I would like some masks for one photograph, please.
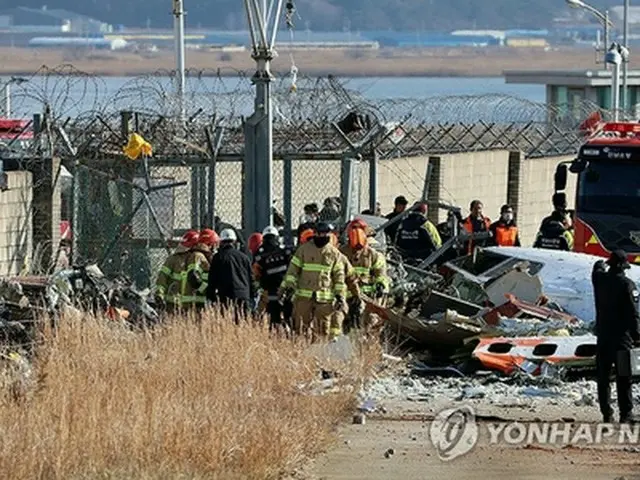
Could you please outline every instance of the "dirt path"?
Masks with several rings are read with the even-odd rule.
[[[351,425],[342,429],[334,448],[316,460],[311,470],[310,478],[330,480],[363,479],[369,480],[447,478],[478,480],[486,478],[505,479],[614,479],[622,477],[627,480],[640,479],[640,450],[635,447],[606,446],[602,447],[571,447],[567,448],[490,445],[488,439],[481,434],[477,446],[468,454],[447,462],[440,460],[429,436],[430,421],[394,421],[381,419],[367,421],[366,425]],[[385,459],[385,452],[393,448],[394,454]]]

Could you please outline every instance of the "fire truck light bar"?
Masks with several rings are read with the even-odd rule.
[[[610,123],[605,123],[600,131],[609,132],[613,132],[636,133],[640,133],[640,123],[618,122],[612,122]]]

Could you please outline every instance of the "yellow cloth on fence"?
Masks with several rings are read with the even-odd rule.
[[[142,156],[152,156],[152,147],[150,143],[145,140],[142,136],[137,133],[130,133],[128,144],[123,148],[124,153],[128,158],[132,160],[136,160]]]

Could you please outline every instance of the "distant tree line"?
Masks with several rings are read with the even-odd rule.
[[[566,11],[566,3],[562,0],[297,0],[296,5],[300,18],[296,18],[296,29],[303,30],[308,28],[316,31],[329,30],[351,30],[448,31],[459,29],[545,28],[550,26],[553,18]],[[71,0],[0,0],[0,10],[18,6],[40,8],[45,4],[50,8],[61,8],[87,15],[108,23],[133,27],[168,28],[172,23],[171,14],[172,0]],[[242,0],[184,0],[187,13],[187,27],[214,27],[227,30],[245,29],[246,23]],[[599,7],[623,4],[622,0],[591,0],[590,4]]]

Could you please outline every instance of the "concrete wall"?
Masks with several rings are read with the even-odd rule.
[[[392,211],[394,198],[399,195],[404,195],[411,202],[421,198],[424,186],[424,180],[430,158],[433,165],[432,182],[430,186],[430,198],[462,207],[464,215],[468,210],[470,202],[475,199],[479,199],[483,202],[486,213],[492,219],[498,215],[500,207],[506,202],[507,195],[509,151],[485,151],[471,153],[444,155],[433,157],[424,157],[404,158],[380,161],[378,180],[378,195],[383,207],[383,212]],[[446,211],[439,211],[438,221],[445,221]]]
[[[411,203],[421,197],[427,165],[431,162],[433,170],[429,199],[444,202],[462,207],[463,215],[467,213],[471,200],[478,199],[483,202],[485,214],[494,221],[499,217],[500,207],[506,203],[511,203],[516,212],[523,245],[532,245],[542,218],[550,214],[552,208],[553,182],[556,165],[563,161],[572,160],[572,156],[525,159],[520,152],[498,151],[484,151],[437,156],[406,158],[380,161],[378,179],[379,198],[385,213],[393,209],[393,199],[398,195],[405,195]],[[574,205],[576,176],[569,174],[568,186],[566,191],[570,208]],[[446,213],[440,210],[437,221],[445,221]]]
[[[7,172],[9,190],[0,193],[0,275],[16,275],[20,273],[24,266],[28,264],[31,258],[33,233],[32,228],[32,173],[23,171]]]
[[[541,221],[545,216],[549,215],[552,209],[552,196],[554,192],[553,185],[556,166],[563,161],[572,160],[573,156],[553,157],[531,159],[523,159],[521,164],[520,181],[520,189],[518,211],[518,221],[521,232],[521,241],[528,246],[532,245]],[[566,193],[569,208],[574,208],[575,199],[576,175],[569,173]]]

